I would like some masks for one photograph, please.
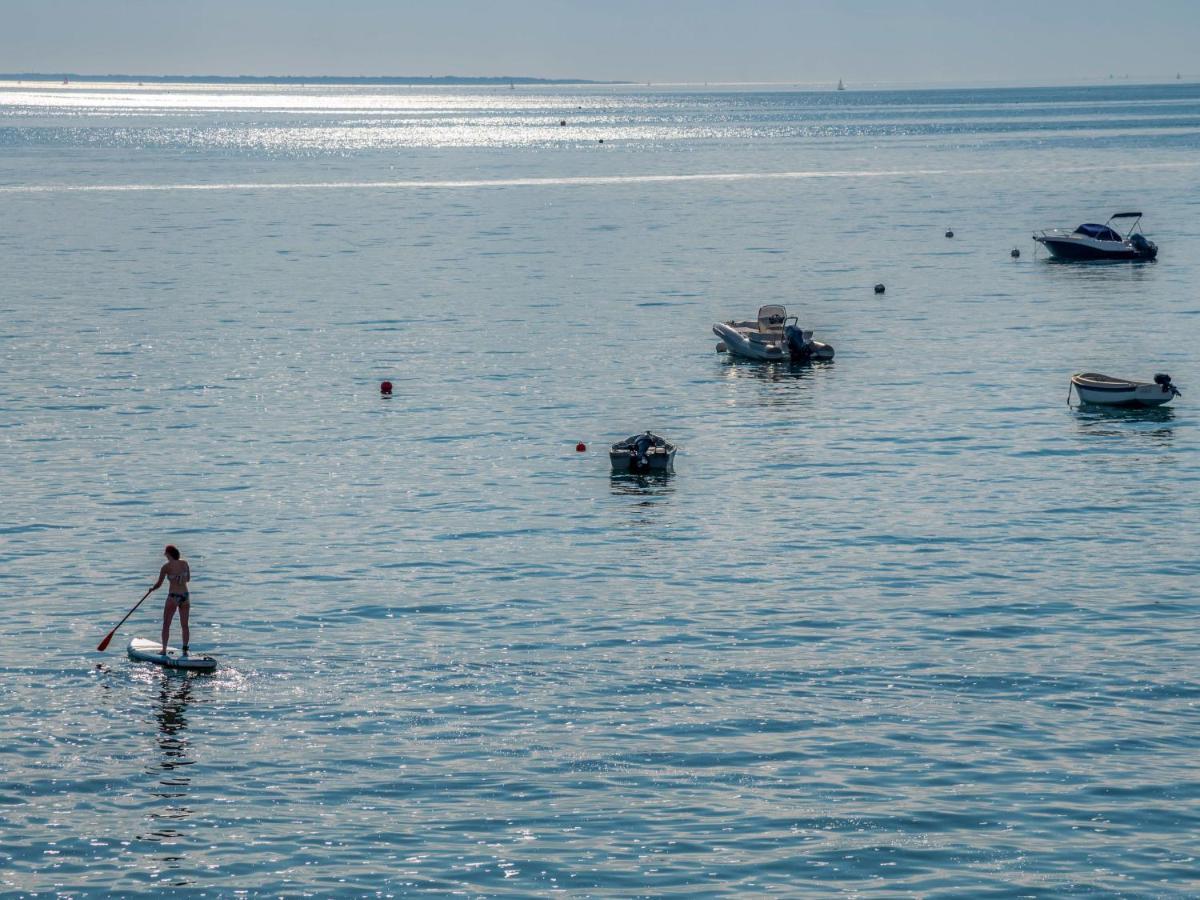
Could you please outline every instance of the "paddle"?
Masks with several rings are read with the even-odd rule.
[[[98,646],[97,650],[101,652],[105,651],[116,632],[149,595],[155,589],[151,587],[138,602],[105,637]]]

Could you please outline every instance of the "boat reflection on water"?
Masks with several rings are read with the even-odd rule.
[[[720,360],[720,373],[728,379],[743,379],[776,382],[810,379],[826,373],[831,373],[836,370],[831,361],[810,361],[798,363],[751,361],[729,356]]]
[[[668,495],[674,492],[675,488],[674,484],[675,472],[657,472],[644,474],[614,473],[610,476],[611,491],[616,496],[639,496],[649,498]]]
[[[669,502],[670,495],[675,491],[675,475],[672,471],[644,474],[625,474],[613,473],[610,477],[611,493],[620,506],[622,519],[632,534],[636,533],[640,541],[646,529],[656,533],[664,528],[663,515],[663,504]]]
[[[1071,409],[1080,432],[1089,436],[1104,437],[1139,438],[1158,443],[1168,443],[1173,440],[1174,432],[1170,425],[1175,417],[1175,409],[1164,406],[1145,408],[1106,407],[1091,405],[1080,405]]]
[[[748,403],[753,406],[771,408],[776,413],[786,410],[806,410],[812,408],[814,401],[829,386],[823,383],[836,374],[833,364],[828,362],[791,363],[783,362],[750,362],[728,357],[720,362],[720,373],[723,378],[724,388],[731,391],[727,402],[737,405]],[[757,388],[747,391],[748,387],[756,384]]]
[[[189,752],[187,708],[192,699],[193,681],[192,677],[163,672],[154,714],[158,727],[157,741],[159,753],[158,764],[147,772],[159,780],[151,793],[158,807],[148,815],[152,829],[138,836],[140,840],[161,844],[167,851],[161,858],[162,868],[161,886],[185,887],[195,882],[180,872],[172,878],[172,870],[183,870],[185,862],[182,844],[187,840],[180,827],[195,812],[187,803],[191,779],[188,768],[196,763]]]

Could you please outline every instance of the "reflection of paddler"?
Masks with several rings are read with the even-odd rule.
[[[149,592],[157,590],[165,580],[169,582],[169,588],[164,610],[161,636],[162,648],[161,653],[166,656],[171,620],[178,611],[183,641],[182,654],[187,656],[189,647],[189,595],[190,567],[187,561],[181,558],[180,551],[173,545],[168,544],[163,551],[168,560],[160,569],[158,579]]]
[[[158,721],[162,738],[167,740],[172,739],[182,741],[181,735],[186,731],[188,724],[185,714],[187,705],[191,698],[192,682],[187,678],[177,690],[172,690],[172,681],[166,680],[162,685],[156,717]]]
[[[186,708],[191,699],[192,683],[189,679],[176,689],[171,680],[164,680],[155,714],[159,727],[158,743],[163,756],[160,767],[169,772],[181,766],[193,764],[187,753],[187,727]],[[181,776],[175,776],[161,784],[179,787],[186,784],[188,780]],[[164,797],[183,796],[178,794],[163,794]]]
[[[159,725],[157,739],[160,756],[156,766],[149,769],[149,774],[156,776],[157,784],[149,790],[151,795],[159,801],[147,815],[151,828],[138,835],[138,839],[163,844],[165,853],[161,858],[163,870],[182,870],[186,862],[185,853],[181,845],[185,835],[181,829],[182,823],[193,815],[194,809],[187,803],[191,780],[185,768],[194,764],[189,751],[186,711],[192,697],[193,681],[189,679],[180,683],[175,679],[163,678],[154,713]],[[170,876],[170,884],[182,887],[193,883],[179,872]]]

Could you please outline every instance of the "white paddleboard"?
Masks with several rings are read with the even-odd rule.
[[[138,638],[133,638],[128,645],[128,654],[131,659],[149,662],[169,668],[200,671],[214,671],[217,665],[216,659],[210,656],[183,656],[177,647],[168,647],[167,654],[161,654],[161,642]]]

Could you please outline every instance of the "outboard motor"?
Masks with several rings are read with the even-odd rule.
[[[1154,375],[1154,383],[1161,387],[1163,393],[1170,393],[1172,397],[1178,396],[1182,396],[1180,391],[1173,385],[1170,375],[1166,373],[1158,373]]]
[[[649,461],[647,455],[647,451],[654,446],[654,439],[648,432],[638,437],[634,445],[636,456],[635,462],[638,467],[645,467],[649,465]]]
[[[1135,233],[1128,238],[1131,245],[1141,258],[1148,259],[1152,259],[1156,258],[1157,252],[1157,245],[1140,233]]]
[[[785,329],[785,338],[790,354],[791,362],[795,363],[809,361],[812,356],[812,349],[811,344],[805,342],[802,329],[797,325],[788,325]]]

